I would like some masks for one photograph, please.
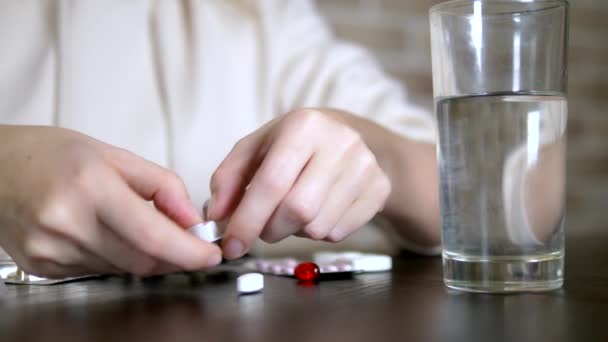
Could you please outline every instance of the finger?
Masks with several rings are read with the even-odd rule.
[[[229,214],[233,212],[243,195],[247,186],[264,157],[265,151],[264,141],[267,137],[269,129],[274,125],[276,119],[269,122],[253,133],[241,139],[220,164],[212,176],[210,185],[211,193],[208,210],[208,219],[217,221],[226,218]]]
[[[180,226],[183,227],[188,227],[201,222],[201,215],[192,203],[182,180],[173,172],[125,150],[114,148],[112,147],[107,157],[112,164],[133,191],[146,200],[153,201],[156,207]]]
[[[47,229],[41,231],[46,239],[36,238],[37,247],[45,245],[40,241],[56,241],[50,239],[49,234],[59,235],[71,244],[64,248],[54,247],[50,248],[61,251],[68,251],[76,246],[90,254],[100,258],[115,268],[111,273],[133,273],[139,275],[144,275],[152,271],[157,263],[155,259],[126,242],[107,226],[102,223],[96,210],[96,203],[107,205],[106,201],[99,200],[100,194],[105,193],[97,188],[88,187],[85,191],[87,197],[82,197],[80,192],[64,190],[61,198],[55,200],[42,214],[41,224]],[[130,191],[127,185],[113,171],[102,168],[98,177],[108,178],[105,189],[116,185]],[[66,210],[66,208],[77,208],[77,210]],[[94,269],[100,270],[100,266]],[[142,198],[138,200],[144,202]]]
[[[159,260],[173,264],[185,270],[197,270],[218,264],[221,260],[221,255],[218,246],[201,240],[181,228],[161,213],[149,206],[147,202],[131,191],[121,180],[109,178],[104,192],[98,198],[98,217],[100,221],[115,232],[118,236],[144,253]]]
[[[344,239],[371,220],[375,215],[383,209],[386,200],[391,190],[390,183],[386,177],[378,177],[375,182],[365,189],[364,193],[346,210],[344,214],[335,225],[324,240],[330,242],[338,242]]]
[[[313,144],[301,135],[297,137],[297,132],[289,136],[282,134],[273,143],[251,182],[241,201],[231,217],[225,232],[225,240],[222,245],[225,257],[229,259],[238,258],[244,254],[259,235],[266,223],[281,201],[293,185],[302,170],[310,159],[313,153]]]
[[[160,262],[156,269],[153,271],[151,275],[162,275],[175,273],[183,271],[181,268],[166,262]]]
[[[75,266],[66,266],[50,260],[42,260],[36,262],[34,266],[28,266],[32,268],[24,268],[25,272],[31,275],[52,279],[59,279],[63,278],[85,276],[93,274],[89,269],[85,267]]]
[[[341,172],[345,172],[338,166],[342,161],[342,153],[315,153],[307,164],[295,183],[272,216],[269,220],[260,236],[266,242],[273,243],[281,240],[297,232],[314,220],[321,209],[328,198],[329,190],[333,187]],[[332,196],[336,195],[332,191]]]
[[[79,233],[77,238],[79,243],[88,250],[102,258],[119,270],[120,273],[130,273],[139,276],[144,276],[156,274],[160,266],[159,261],[120,238],[114,231],[98,220],[95,225],[91,225],[86,231]]]
[[[46,274],[49,270],[45,267],[51,265],[54,270],[56,270],[51,273],[56,274],[59,266],[67,270],[78,270],[78,275],[91,274],[109,274],[118,273],[117,269],[103,259],[92,254],[75,243],[56,233],[45,231],[38,231],[36,235],[28,240],[24,248],[35,270]]]
[[[361,190],[359,184],[350,177],[346,177],[346,179],[340,179],[336,185],[331,189],[331,195],[323,205],[319,214],[313,221],[302,227],[294,234],[297,236],[307,238],[314,240],[322,240],[327,237],[329,233],[336,225],[340,219],[354,203]],[[352,186],[347,186],[348,183]]]
[[[348,151],[346,159],[346,165],[342,166],[343,171],[338,179],[331,188],[329,195],[321,207],[320,211],[313,221],[302,227],[302,230],[296,235],[316,240],[323,240],[335,226],[343,215],[364,192],[377,175],[381,173],[374,156],[364,145],[356,145]]]

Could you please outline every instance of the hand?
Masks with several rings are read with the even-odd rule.
[[[214,173],[211,182],[212,195],[208,211],[211,220],[229,219],[224,236],[223,250],[226,258],[237,258],[246,253],[256,238],[260,237],[267,242],[276,242],[293,234],[316,240],[336,242],[345,238],[368,221],[382,209],[391,190],[391,185],[388,178],[378,164],[374,155],[358,133],[347,125],[342,116],[336,115],[329,111],[299,110],[275,119],[248,136],[239,141]]]
[[[219,263],[221,259],[219,247],[196,238],[182,229],[201,221],[200,216],[190,202],[183,183],[176,175],[165,169],[121,149],[113,147],[72,131],[56,128],[13,126],[0,126],[0,224],[0,243],[21,267],[28,273],[51,278],[74,276],[95,273],[133,273],[137,275],[150,275],[179,270],[195,270]],[[153,202],[157,209],[150,205],[149,201]]]

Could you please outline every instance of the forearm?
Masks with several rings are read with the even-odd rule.
[[[339,111],[332,111],[340,120],[344,120],[348,125],[359,132],[368,146],[375,155],[379,164],[391,181],[392,191],[381,214],[390,220],[402,236],[409,241],[421,246],[428,247],[437,246],[440,242],[440,228],[438,176],[435,145],[416,141],[405,138],[369,120]]]

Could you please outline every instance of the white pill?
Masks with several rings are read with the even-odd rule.
[[[237,279],[237,292],[244,294],[258,292],[262,290],[264,286],[264,278],[262,274],[258,273],[249,273],[241,275]]]
[[[392,269],[392,259],[389,255],[371,254],[363,254],[361,257],[353,260],[353,267],[355,271],[366,272],[377,272],[388,271]]]
[[[218,224],[214,221],[209,221],[205,223],[200,223],[188,228],[189,231],[199,238],[208,242],[214,242],[222,238],[222,232]]]

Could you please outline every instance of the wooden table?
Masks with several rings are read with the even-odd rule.
[[[441,259],[406,255],[395,258],[393,273],[363,274],[350,279],[325,281],[315,286],[301,286],[292,278],[267,276],[264,293],[237,297],[235,291],[234,275],[226,274],[173,275],[168,277],[145,280],[112,277],[52,286],[26,286],[8,285],[8,293],[0,303],[0,341],[41,341],[45,340],[80,341],[207,341],[222,340],[245,341],[565,341],[608,341],[608,234],[567,238],[566,281],[563,290],[539,294],[493,295],[463,293],[450,290],[442,286]]]

